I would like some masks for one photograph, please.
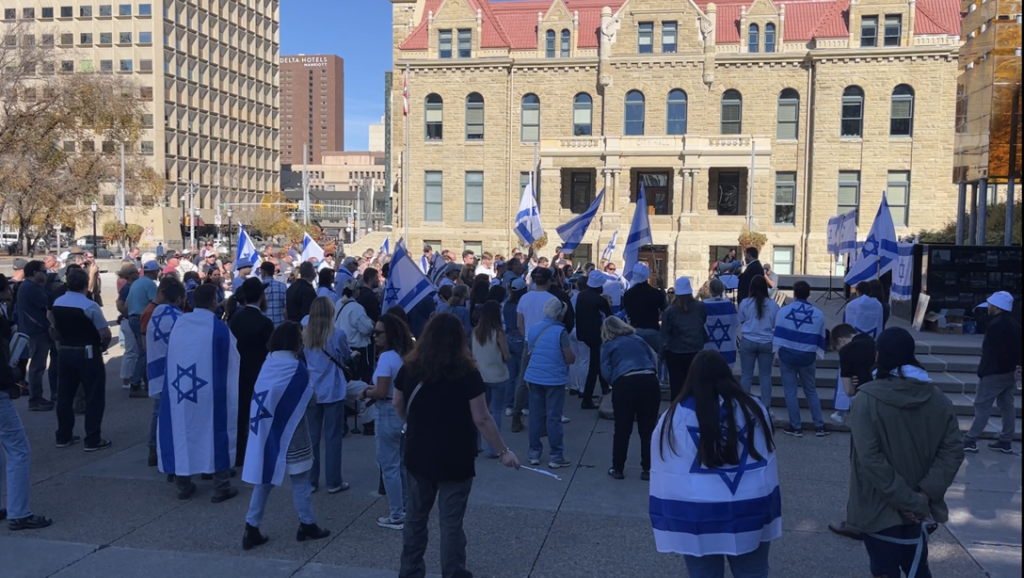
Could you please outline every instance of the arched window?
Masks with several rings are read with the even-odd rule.
[[[800,96],[796,90],[788,88],[781,92],[778,101],[777,126],[777,140],[798,140],[799,120]]]
[[[539,142],[540,130],[540,100],[535,94],[527,94],[522,98],[521,105],[521,142]]]
[[[748,53],[758,53],[760,44],[760,30],[758,24],[751,24],[748,28]]]
[[[431,94],[426,97],[425,104],[425,139],[429,141],[439,141],[443,139],[443,100],[438,94]]]
[[[674,89],[668,94],[667,105],[667,126],[666,133],[669,135],[682,135],[686,134],[687,128],[687,116],[688,102],[687,95],[682,89]]]
[[[776,27],[774,23],[767,23],[765,26],[764,37],[764,48],[766,53],[772,53],[776,52]]]
[[[841,126],[841,137],[856,138],[862,137],[863,133],[864,101],[864,91],[856,85],[845,88],[842,99]]]
[[[573,136],[592,136],[593,102],[592,97],[586,93],[581,93],[575,96],[573,103]]]
[[[545,54],[546,58],[556,58],[556,34],[554,30],[548,30],[546,33],[546,37]]]
[[[645,99],[642,93],[634,90],[627,93],[625,99],[624,135],[629,136],[640,136],[644,135],[645,114]]]
[[[571,35],[569,29],[564,29],[561,31],[560,44],[560,55],[562,58],[566,58],[570,57],[571,51]]]
[[[726,91],[723,95],[721,103],[721,125],[720,132],[724,135],[737,135],[742,133],[742,95],[736,90],[731,89]]]
[[[901,84],[894,88],[891,99],[891,110],[890,135],[898,137],[909,137],[913,136],[913,129],[915,94],[913,88],[905,84]]]
[[[481,94],[474,92],[467,96],[466,101],[466,141],[482,141],[484,138],[484,100]]]

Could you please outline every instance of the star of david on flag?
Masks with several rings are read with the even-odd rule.
[[[735,495],[741,483],[745,472],[761,469],[767,467],[767,459],[752,462],[747,440],[749,425],[745,425],[737,434],[737,441],[740,446],[739,464],[733,467],[708,468],[701,464],[699,457],[695,457],[690,469],[690,473],[702,475],[718,475],[731,493]],[[699,427],[688,427],[687,429],[695,446],[700,447],[700,432]],[[723,428],[723,439],[726,434]]]
[[[894,267],[899,256],[899,250],[895,227],[885,193],[883,193],[881,203],[874,222],[857,260],[851,267],[844,280],[846,284],[853,286],[860,282],[879,278]]]
[[[182,312],[173,307],[166,307],[152,317],[148,326],[153,328],[153,339],[165,344],[169,343],[170,336],[173,325]],[[166,328],[166,321],[170,320],[170,329]]]
[[[254,406],[252,409],[250,420],[250,429],[254,435],[259,435],[259,425],[262,420],[274,417],[266,407],[268,391],[261,391],[253,395],[252,402]]]
[[[738,353],[736,339],[740,326],[738,312],[734,304],[727,300],[709,300],[704,302],[707,314],[707,319],[705,323],[705,329],[709,340],[705,345],[705,349],[718,351],[731,367],[736,361]]]
[[[210,383],[197,375],[197,365],[193,364],[187,368],[177,365],[177,375],[170,385],[177,393],[177,403],[180,404],[186,400],[198,405],[198,391]],[[187,390],[183,389],[185,379],[189,380],[191,384]]]

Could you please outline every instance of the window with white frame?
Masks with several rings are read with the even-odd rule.
[[[521,142],[539,142],[540,130],[540,99],[534,94],[527,94],[522,98],[521,109]]]
[[[772,268],[773,272],[778,275],[794,275],[795,247],[791,246],[773,246]]]
[[[860,199],[861,176],[859,171],[840,171],[838,179],[838,192],[837,196],[838,214],[844,214],[852,210],[858,210],[857,216],[858,224],[860,219],[859,203]]]
[[[678,24],[674,21],[662,22],[662,53],[673,53],[677,52],[678,44]]]
[[[424,221],[439,222],[443,220],[443,173],[440,171],[427,171],[425,174]]]
[[[649,54],[653,52],[654,22],[641,22],[638,26],[638,52],[641,54]]]
[[[890,135],[894,137],[909,137],[913,136],[913,128],[915,97],[915,92],[911,86],[904,84],[896,86],[892,94],[891,104]]]
[[[910,177],[910,172],[906,171],[889,171],[887,183],[887,199],[894,224],[897,226],[909,226]]]
[[[799,132],[799,119],[800,95],[795,89],[787,88],[780,93],[778,102],[777,135],[777,140],[797,140]]]
[[[482,222],[484,212],[483,171],[466,171],[465,178],[464,220],[467,222]]]
[[[796,172],[777,172],[775,182],[775,200],[774,221],[776,225],[795,225],[796,176]]]

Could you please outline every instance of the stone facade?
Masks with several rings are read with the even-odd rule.
[[[956,188],[949,183],[953,149],[958,39],[956,21],[939,30],[931,11],[925,33],[913,33],[923,4],[898,0],[863,0],[843,6],[826,2],[700,4],[675,0],[619,0],[606,7],[592,0],[554,0],[538,13],[539,2],[488,3],[484,0],[393,0],[395,73],[399,79],[408,66],[409,157],[396,208],[396,230],[408,226],[411,245],[426,239],[457,250],[464,245],[504,254],[518,243],[512,228],[526,174],[537,168],[541,217],[549,238],[547,255],[560,243],[554,229],[586,208],[599,190],[606,189],[605,201],[575,257],[596,261],[617,229],[619,242],[612,259],[621,260],[640,179],[645,182],[654,241],[647,257],[664,280],[686,274],[702,279],[715,252],[734,246],[747,223],[770,239],[762,260],[776,262],[781,273],[828,274],[825,222],[839,211],[839,174],[858,175],[862,235],[867,229],[891,180],[909,182],[908,206],[896,216],[900,235],[945,224],[956,212]],[[894,89],[902,84],[913,89],[911,136],[893,136]],[[863,92],[860,136],[841,136],[844,93],[851,86]],[[469,138],[467,98],[474,93],[484,98],[483,139]],[[443,138],[427,138],[428,95],[443,101]],[[390,118],[395,167],[400,166],[407,120],[397,113]],[[861,16],[876,17],[879,47],[861,48]],[[884,46],[885,16],[900,15],[901,28],[889,30],[898,46]],[[592,101],[589,130],[581,120],[587,114],[573,102],[583,93]],[[523,101],[530,94],[539,100],[539,138],[534,137],[534,112]],[[427,190],[427,172],[440,173],[441,187]],[[459,31],[472,38],[467,53],[459,54]],[[394,82],[393,102],[403,102],[403,82]],[[483,174],[482,212],[478,203],[477,172]],[[957,0],[930,0],[929,10],[948,4]],[[451,30],[452,56],[448,57],[445,31]],[[727,121],[740,105],[740,125]],[[685,91],[685,114],[679,104],[678,90]],[[563,53],[562,30],[572,45]],[[638,92],[643,96],[642,112],[634,103]],[[796,122],[779,122],[782,111]],[[757,38],[747,34],[756,24]]]

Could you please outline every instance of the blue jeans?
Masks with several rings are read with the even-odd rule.
[[[502,418],[506,404],[507,392],[510,389],[508,381],[501,383],[486,383],[486,397],[488,404],[490,413],[495,422],[497,428],[500,433],[502,423]],[[495,450],[488,442],[485,447],[486,451],[492,455],[497,454]]]
[[[505,392],[505,407],[510,409],[514,407],[516,387],[518,380],[524,347],[524,337],[516,333],[514,334],[507,334],[507,339],[510,357],[507,363],[510,378],[510,382]]]
[[[798,398],[798,387],[802,387],[805,394],[815,427],[820,428],[824,427],[821,404],[816,388],[816,369],[814,365],[803,367],[792,366],[782,363],[781,372],[786,404],[792,429],[802,430],[802,423]]]
[[[149,429],[149,436],[148,447],[155,450],[157,446],[156,441],[157,430],[159,413],[161,401],[161,395],[160,393],[151,396],[153,399],[153,407],[150,426]]]
[[[864,535],[864,544],[869,557],[872,576],[887,576],[898,577],[904,574],[909,574],[913,567],[917,551],[917,545],[904,545],[891,543],[870,535]],[[876,533],[875,535],[904,540],[918,540],[921,536],[922,528],[916,524],[891,527]],[[932,578],[928,561],[928,547],[926,543],[922,550],[922,555],[917,572],[916,578]]]
[[[130,384],[134,386],[140,386],[145,382],[147,363],[141,361],[136,363],[131,376]],[[135,339],[138,344],[144,344],[145,342],[141,329],[141,316],[129,316],[129,326]]]
[[[143,344],[137,341],[134,333],[131,329],[130,323],[128,319],[122,319],[120,326],[120,333],[124,350],[120,372],[120,377],[124,380],[130,381],[133,376],[136,365],[140,363],[145,365],[147,363],[145,353],[143,349]]]
[[[313,453],[313,462],[309,477],[310,485],[315,488],[319,486],[321,459],[321,439],[324,438],[324,456],[323,460],[326,484],[329,490],[340,488],[343,484],[342,471],[342,448],[343,428],[345,423],[344,414],[344,401],[324,404],[316,403],[307,409],[308,424]]]
[[[563,457],[564,452],[563,427],[561,420],[564,409],[566,391],[564,385],[552,386],[531,384],[529,386],[529,447],[528,458],[533,459],[539,459],[543,452],[543,446],[541,440],[541,434],[546,421],[551,460]]]
[[[29,406],[33,406],[45,402],[43,387],[43,375],[47,375],[49,380],[50,400],[56,400],[58,393],[59,372],[58,353],[55,343],[50,339],[48,332],[31,336],[29,342],[30,362],[28,368],[27,380],[30,390]],[[47,368],[47,359],[49,359],[49,365]]]
[[[380,468],[389,505],[389,516],[393,521],[405,520],[406,516],[405,501],[405,490],[408,486],[406,472],[403,459],[403,445],[402,422],[397,415],[390,402],[383,401],[377,403],[378,411],[375,428],[376,448],[376,456]]]
[[[12,520],[30,517],[32,513],[29,507],[31,449],[21,420],[9,395],[5,392],[0,392],[0,445],[2,449],[0,456],[6,463],[7,503],[7,517]],[[1,478],[4,471],[0,470]]]
[[[772,399],[772,370],[775,356],[772,342],[760,343],[743,338],[740,345],[741,377],[740,383],[743,390],[749,394],[752,389],[753,376],[756,364],[758,370],[760,390],[760,398],[766,409],[771,409]]]
[[[310,484],[308,472],[290,475],[294,507],[301,523],[306,524],[315,524],[316,520],[311,500],[312,487]],[[246,517],[246,523],[256,528],[260,526],[267,502],[271,491],[275,487],[271,484],[258,484],[254,487],[248,511]]]
[[[770,542],[763,542],[757,550],[740,556],[711,555],[700,557],[685,555],[684,560],[690,578],[725,578],[725,566],[727,559],[733,578],[768,578],[770,569],[769,558]]]

